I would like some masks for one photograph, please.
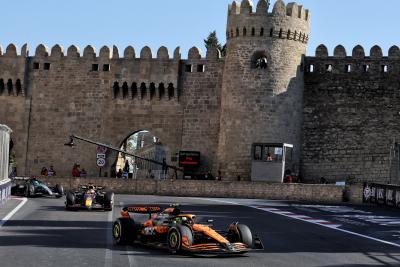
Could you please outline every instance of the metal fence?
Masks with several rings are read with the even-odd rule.
[[[11,180],[7,179],[0,182],[0,207],[5,204],[5,203],[9,198],[11,194]]]
[[[387,206],[392,207],[400,208],[400,186],[394,185],[388,185],[372,183],[364,183],[363,192],[363,203],[370,203]]]

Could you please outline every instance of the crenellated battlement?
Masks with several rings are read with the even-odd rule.
[[[293,2],[287,5],[281,0],[276,1],[271,13],[268,11],[269,7],[268,1],[264,0],[260,0],[254,10],[253,4],[251,0],[244,0],[240,3],[234,1],[228,8],[228,22],[226,35],[228,40],[239,38],[270,38],[283,39],[307,43],[309,39],[310,12],[301,5]]]
[[[242,0],[242,2],[233,1],[228,7],[228,16],[243,15],[249,15],[258,16],[262,15],[273,16],[290,17],[300,19],[306,21],[310,21],[310,11],[302,6],[294,2],[288,3],[287,5],[281,0],[276,1],[273,7],[272,12],[268,12],[269,6],[269,2],[266,0],[259,0],[255,9],[252,0]]]
[[[371,48],[367,57],[363,47],[360,45],[355,46],[352,50],[351,55],[348,55],[344,46],[338,45],[334,48],[333,55],[330,57],[327,47],[321,43],[316,49],[314,57],[306,57],[306,64],[305,69],[307,73],[330,74],[340,74],[344,73],[348,74],[355,73],[362,73],[375,74],[380,73],[389,75],[393,74],[397,75],[400,69],[400,49],[396,46],[392,46],[388,51],[388,56],[384,56],[381,47],[376,45]]]
[[[114,45],[111,50],[108,46],[104,46],[100,49],[98,55],[96,52],[96,48],[90,45],[86,46],[81,54],[79,47],[72,45],[68,48],[66,53],[64,52],[64,48],[56,43],[50,50],[45,44],[39,44],[36,48],[33,57],[36,58],[69,58],[74,59],[79,58],[108,60],[115,59],[126,59],[128,60],[137,59],[136,50],[131,46],[125,47],[122,58],[120,58],[119,49]],[[151,60],[151,59],[164,60],[172,60],[177,61],[181,60],[180,48],[178,46],[173,53],[171,58],[168,48],[164,46],[162,46],[158,49],[155,57],[153,56],[153,52],[150,47],[146,46],[140,50],[138,59]],[[7,46],[5,52],[2,46],[0,46],[0,57],[29,57],[29,50],[26,43],[21,49],[19,54],[17,46],[11,43]],[[187,58],[190,59],[193,57],[193,47],[188,53]],[[200,50],[196,48],[200,57],[201,58]]]

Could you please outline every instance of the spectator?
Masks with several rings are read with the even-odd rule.
[[[46,167],[43,167],[41,171],[41,175],[43,176],[47,176],[48,175],[48,171]]]
[[[56,171],[54,169],[53,165],[51,165],[48,171],[47,177],[48,176],[56,176]]]
[[[119,169],[116,175],[117,178],[122,178],[122,169]]]
[[[273,159],[270,153],[268,153],[267,156],[266,160],[270,162],[274,160]]]
[[[83,167],[82,170],[80,172],[80,177],[87,177],[87,173],[85,169]]]
[[[79,169],[80,165],[76,163],[75,163],[72,170],[72,176],[75,177],[80,177],[80,171]]]

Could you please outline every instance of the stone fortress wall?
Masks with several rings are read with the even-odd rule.
[[[102,47],[98,53],[89,45],[81,53],[78,47],[72,46],[65,51],[58,44],[50,49],[40,44],[32,56],[26,44],[18,54],[15,45],[9,44],[4,52],[0,46],[0,122],[13,128],[12,136],[18,164],[18,173],[22,175],[37,175],[43,166],[53,165],[59,175],[70,175],[73,163],[78,162],[93,176],[98,174],[95,146],[82,143],[72,149],[63,145],[71,133],[119,147],[124,139],[136,131],[147,130],[159,138],[166,148],[168,164],[180,150],[201,151],[203,168],[210,169],[215,175],[219,169],[227,179],[235,179],[237,175],[249,180],[253,143],[292,143],[295,147],[295,159],[305,180],[318,179],[323,176],[329,180],[341,180],[352,177],[362,180],[386,181],[388,175],[389,149],[393,139],[397,137],[399,111],[397,106],[400,64],[399,50],[394,46],[384,58],[380,49],[375,46],[367,58],[361,47],[354,48],[353,57],[348,57],[342,45],[336,48],[333,57],[328,55],[326,47],[320,45],[315,57],[305,57],[310,28],[311,12],[300,5],[277,0],[271,9],[267,0],[259,0],[256,5],[249,0],[244,0],[240,3],[234,1],[229,7],[227,26],[227,55],[222,59],[217,48],[210,48],[203,56],[197,47],[190,49],[186,60],[182,58],[178,47],[171,55],[166,47],[161,47],[154,55],[149,47],[144,47],[138,54],[130,45],[121,54],[117,48]],[[256,68],[255,63],[261,56],[268,60],[266,69]],[[107,173],[116,156],[112,154],[107,157]]]
[[[388,182],[390,177],[390,149],[394,141],[400,139],[400,75],[400,49],[396,46],[391,47],[388,52],[388,56],[383,56],[382,49],[378,46],[372,47],[368,56],[360,45],[356,46],[349,55],[343,46],[339,45],[334,49],[333,55],[329,56],[328,50],[324,45],[320,45],[317,49],[314,57],[307,57],[305,61],[305,76],[303,140],[303,175],[309,179],[316,179],[322,176],[330,180],[343,180],[347,178],[352,178],[361,181],[373,181]]]

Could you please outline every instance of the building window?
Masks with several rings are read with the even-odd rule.
[[[118,82],[115,82],[113,86],[113,91],[114,99],[118,97],[120,89],[119,84]]]
[[[251,35],[254,36],[255,36],[255,28],[252,28],[252,30]]]
[[[332,64],[327,64],[326,67],[326,72],[332,72],[333,68]]]
[[[165,92],[165,88],[164,83],[160,83],[159,86],[159,97],[160,99],[164,96]]]
[[[38,62],[34,62],[33,65],[33,69],[39,69],[40,68],[40,64]]]
[[[99,65],[97,64],[92,64],[92,71],[98,71],[99,69]]]
[[[388,65],[382,65],[381,68],[381,72],[383,73],[387,73],[388,71]]]
[[[350,73],[351,71],[351,66],[352,68],[351,64],[347,64],[346,66],[345,64],[345,71],[346,73]]]
[[[125,99],[128,95],[129,88],[127,82],[124,82],[122,88],[123,99],[124,97]]]
[[[307,66],[306,72],[313,73],[314,71],[314,66],[315,65],[311,64]]]
[[[197,72],[205,72],[205,66],[203,64],[199,64],[198,66],[197,64]]]
[[[110,65],[108,64],[104,64],[103,67],[103,71],[106,72],[110,71]]]
[[[20,79],[17,79],[16,84],[16,92],[17,96],[21,94],[22,92],[22,87]]]
[[[188,64],[186,65],[185,66],[185,72],[192,72],[192,65]]]
[[[369,71],[370,67],[367,63],[366,65],[363,65],[363,69],[364,73],[370,72]]]
[[[236,37],[240,36],[239,35],[239,28],[236,28]]]
[[[49,70],[50,69],[50,65],[52,64],[49,63],[44,63],[44,70]]]
[[[172,83],[169,84],[167,90],[168,88],[168,95],[169,99],[173,98],[174,96],[174,87]]]
[[[247,34],[247,30],[244,26],[243,31],[243,36],[246,36]]]

